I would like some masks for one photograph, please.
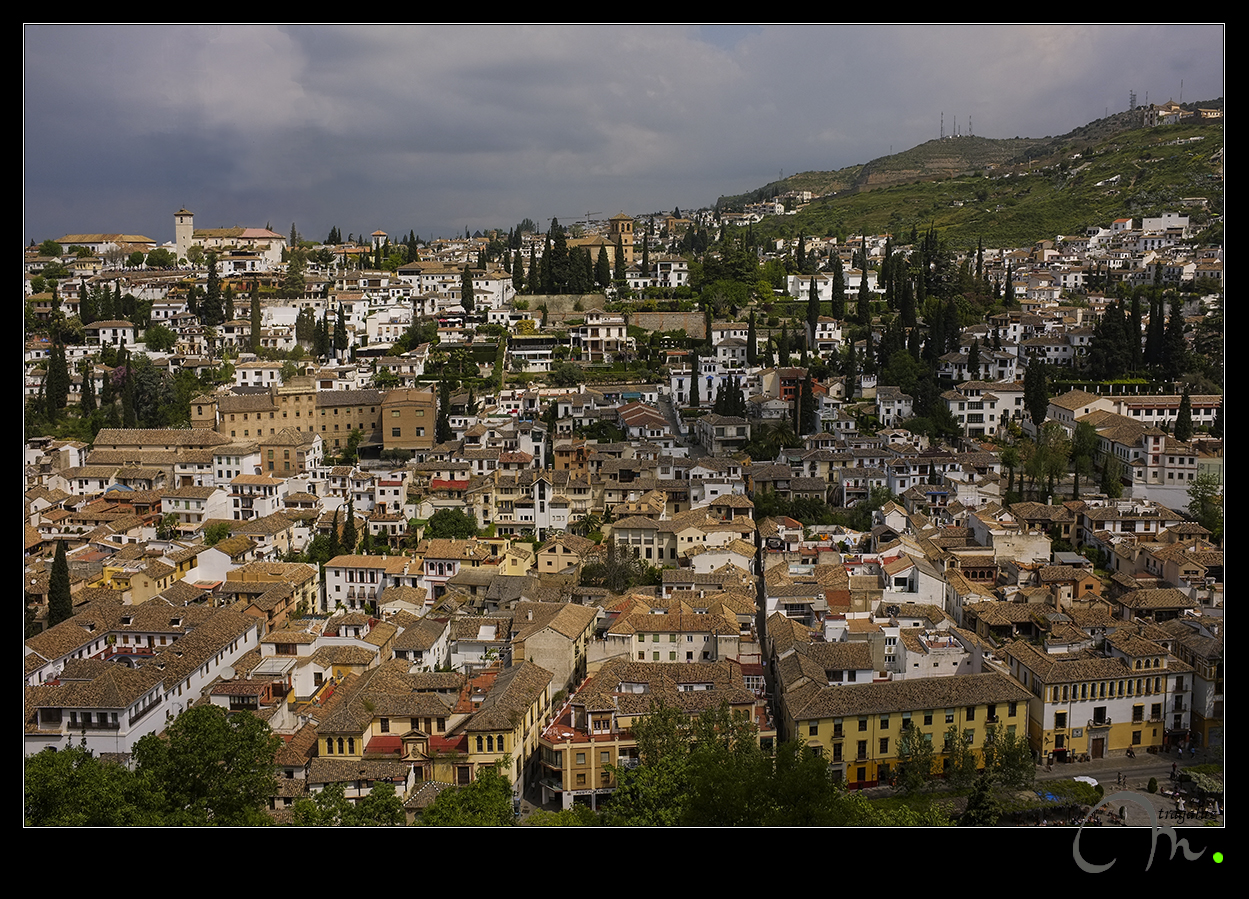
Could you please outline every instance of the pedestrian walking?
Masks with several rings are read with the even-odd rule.
[[[1171,772],[1171,780],[1174,781],[1177,776],[1178,767],[1177,763],[1173,762]]]

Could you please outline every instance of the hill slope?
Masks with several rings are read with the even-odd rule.
[[[800,233],[846,236],[847,230],[902,233],[933,224],[955,246],[973,246],[981,236],[989,246],[1020,245],[1061,233],[1075,233],[1117,217],[1151,215],[1178,207],[1181,198],[1206,197],[1213,212],[1223,211],[1222,171],[1224,131],[1221,119],[1147,129],[1134,125],[1135,117],[1121,112],[1058,137],[999,139],[964,137],[930,141],[906,151],[834,172],[807,172],[773,183],[748,194],[719,198],[720,209],[739,208],[744,202],[800,188],[826,194],[795,214],[768,218],[755,229],[765,236],[794,236]],[[1222,106],[1221,100],[1200,104]],[[1193,212],[1199,223],[1204,214]]]

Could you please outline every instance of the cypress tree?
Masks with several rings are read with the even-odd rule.
[[[626,267],[625,256],[623,248],[622,237],[618,236],[615,249],[615,280],[623,283],[626,279]]]
[[[45,379],[45,395],[47,414],[54,420],[59,417],[60,411],[66,408],[69,393],[70,381],[64,347],[58,339],[53,346]]]
[[[649,234],[644,232],[643,237],[641,261],[641,272],[643,277],[650,277],[649,248]]]
[[[126,352],[124,364],[124,378],[122,388],[122,424],[124,428],[132,429],[138,426],[137,413],[135,399],[136,388],[132,360]]]
[[[899,316],[903,327],[914,328],[917,322],[917,309],[912,281],[908,273],[904,273],[900,294],[899,305]]]
[[[462,298],[461,305],[464,309],[466,313],[471,314],[474,310],[474,304],[475,302],[472,275],[467,262],[462,270],[461,285],[461,290]]]
[[[787,331],[787,325],[782,323],[782,331],[778,341],[778,347],[777,352],[779,365],[783,367],[790,365],[790,343]]]
[[[353,498],[349,498],[347,508],[346,518],[343,527],[343,531],[342,542],[344,551],[349,554],[355,553],[358,541],[354,513]]]
[[[1139,371],[1143,362],[1143,355],[1141,337],[1142,323],[1141,295],[1137,292],[1133,294],[1130,316],[1128,322],[1128,339],[1130,354],[1130,365],[1133,372]]]
[[[205,325],[214,326],[220,324],[222,320],[222,304],[220,280],[217,269],[217,255],[215,251],[210,251],[207,256],[208,262],[207,284],[205,297],[201,307],[200,318]],[[114,304],[120,311],[120,303],[115,300]]]
[[[234,291],[232,285],[227,283],[223,296],[223,321],[231,321],[235,320],[236,311],[234,300]]]
[[[536,252],[535,247],[531,244],[529,256],[529,262],[527,270],[527,278],[526,285],[528,294],[533,295],[542,293],[542,282],[541,267],[536,260]]]
[[[808,295],[807,312],[808,340],[810,345],[814,346],[816,330],[817,330],[820,310],[820,304],[818,290],[817,276],[813,271],[810,275],[810,285]]]
[[[1005,281],[1003,303],[1005,308],[1009,309],[1015,305],[1015,300],[1012,267],[1008,262]]]
[[[802,387],[802,398],[800,404],[801,433],[809,434],[818,431],[818,414],[817,405],[813,388],[813,380],[809,372]]]
[[[746,355],[747,353],[747,365],[754,367],[758,362],[756,324],[755,312],[751,311],[749,318],[749,322]]]
[[[610,286],[611,280],[611,271],[609,261],[607,255],[606,248],[601,246],[596,263],[594,279],[597,286],[603,288]]]
[[[73,616],[70,579],[64,540],[58,541],[53,563],[50,573],[49,590],[48,627],[50,628]]]
[[[1033,361],[1026,367],[1024,383],[1024,403],[1039,434],[1040,429],[1044,422],[1047,412],[1049,397],[1046,375],[1043,364],[1038,361]]]
[[[338,307],[336,325],[333,341],[335,350],[341,353],[347,350],[348,346],[348,334],[345,319],[345,312],[343,304],[339,302]]]
[[[1187,442],[1191,439],[1193,432],[1192,414],[1190,392],[1190,387],[1186,384],[1182,396],[1174,430],[1174,435],[1179,441]]]
[[[516,249],[513,256],[511,270],[512,280],[514,291],[519,294],[523,292],[524,284],[524,271],[523,258],[520,250]]]
[[[833,252],[832,317],[840,321],[845,320],[846,300],[844,270],[839,253]]]
[[[261,346],[262,316],[258,288],[258,283],[253,283],[250,307],[250,343],[252,352],[258,352]]]
[[[96,401],[91,360],[83,360],[80,370],[82,375],[82,384],[80,410],[83,417],[89,417],[96,409]]]
[[[89,325],[96,321],[96,295],[94,291],[89,291],[86,284],[85,280],[80,281],[79,296],[79,317],[84,325]]]
[[[701,408],[701,376],[698,351],[696,348],[694,352],[692,366],[692,382],[691,386],[692,408]]]
[[[870,302],[871,294],[868,285],[866,264],[862,270],[857,305],[857,317],[860,324],[866,326],[870,326],[871,322],[871,306]],[[866,250],[863,255],[866,257]]]
[[[438,445],[454,440],[454,433],[449,424],[449,416],[451,395],[449,382],[444,378],[439,382],[439,391],[438,410],[435,428],[435,440]]]
[[[330,559],[342,554],[341,547],[339,525],[339,513],[337,508],[333,516],[329,538],[329,551]]]
[[[1163,343],[1163,357],[1162,361],[1164,377],[1175,379],[1183,372],[1187,353],[1184,335],[1185,325],[1182,314],[1182,303],[1176,295],[1172,300],[1170,317],[1167,323]]]

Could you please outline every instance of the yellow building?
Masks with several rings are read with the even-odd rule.
[[[1033,748],[1047,761],[1062,761],[1073,755],[1097,759],[1171,745],[1189,739],[1194,668],[1168,655],[1165,647],[1137,635],[1137,625],[1120,628],[1107,637],[1105,655],[1090,653],[1048,654],[1026,642],[1016,641],[1003,648],[1014,675],[1030,690],[1029,737]]]
[[[990,729],[1004,728],[1004,734],[1023,734],[1028,722],[1028,704],[1032,694],[1010,676],[991,673],[836,686],[810,681],[783,695],[785,739],[799,739],[829,761],[832,774],[855,788],[873,786],[888,778],[899,762],[899,743],[906,729],[917,728],[934,744],[935,755],[941,760],[947,732],[953,727],[980,761]]]

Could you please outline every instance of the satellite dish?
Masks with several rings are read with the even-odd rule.
[[[221,677],[225,680],[233,680],[238,674],[232,666],[226,666],[221,672]]]

